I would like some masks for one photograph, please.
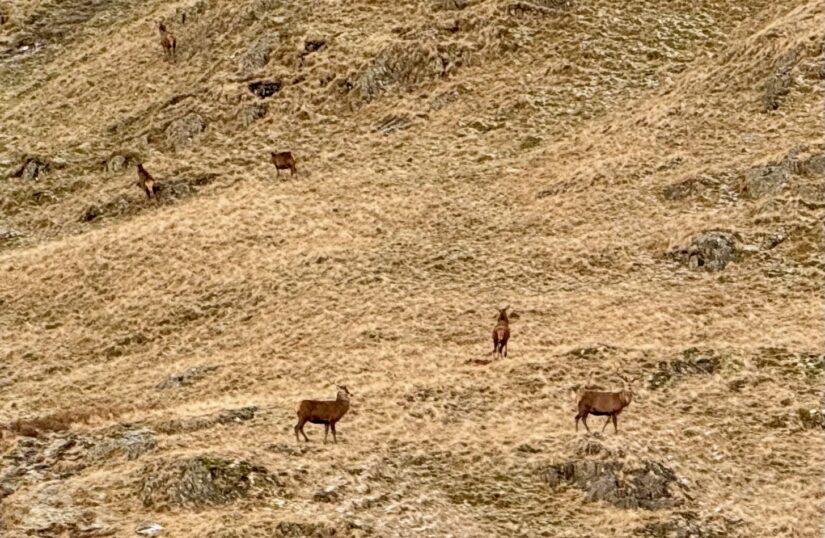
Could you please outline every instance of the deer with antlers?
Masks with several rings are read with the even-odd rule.
[[[628,380],[623,375],[616,373],[623,383],[623,390],[616,392],[611,392],[589,389],[585,387],[574,394],[577,405],[577,413],[575,417],[576,432],[580,418],[588,432],[590,431],[586,421],[588,415],[607,416],[607,420],[603,426],[602,433],[611,419],[614,426],[614,433],[617,433],[617,418],[624,408],[630,404],[634,395],[632,384],[637,380],[638,376]],[[590,380],[592,385],[592,374]]]
[[[299,433],[304,436],[305,441],[309,441],[303,429],[306,422],[317,424],[324,424],[325,430],[324,443],[326,443],[329,431],[332,430],[333,440],[337,443],[335,424],[349,411],[351,394],[345,385],[336,385],[338,390],[336,400],[302,400],[296,408],[298,422],[294,428],[296,440],[300,442]]]

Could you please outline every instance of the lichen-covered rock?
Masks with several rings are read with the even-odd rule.
[[[167,144],[171,147],[176,149],[186,147],[192,143],[196,137],[206,129],[206,122],[203,117],[196,113],[190,113],[182,117],[171,122],[165,129],[165,133]]]
[[[798,56],[795,50],[791,50],[781,57],[772,73],[765,82],[763,87],[762,104],[763,111],[767,112],[778,109],[783,99],[789,92],[793,82],[792,71],[798,60]]]
[[[672,380],[676,378],[688,375],[710,375],[717,371],[720,365],[721,359],[714,351],[705,351],[694,348],[689,348],[682,353],[683,358],[669,361],[660,361],[657,366],[657,371],[653,373],[650,377],[648,385],[651,389],[658,389],[666,385]]]
[[[446,75],[456,68],[467,62],[470,52],[464,47],[455,43],[441,44],[432,39],[424,38],[413,41],[398,41],[386,48],[361,70],[354,85],[362,99],[369,101],[391,88],[409,86]]]
[[[671,256],[693,270],[716,271],[722,270],[730,263],[739,260],[738,244],[739,240],[734,233],[721,230],[712,230],[701,233],[694,237],[688,246],[675,249],[670,252]]]
[[[183,386],[187,386],[193,384],[219,368],[216,366],[198,366],[187,369],[184,372],[171,374],[163,381],[158,386],[159,389],[168,389],[177,388]]]
[[[197,507],[225,504],[242,498],[262,495],[281,485],[278,478],[269,473],[265,467],[242,460],[203,455],[178,461],[162,461],[149,464],[142,470],[137,489],[138,497],[145,506],[153,509],[175,506]]]
[[[246,127],[266,116],[268,112],[268,107],[266,103],[256,103],[242,108],[238,113],[238,117],[242,124]]]
[[[681,499],[677,498],[672,491],[678,483],[675,473],[669,467],[654,461],[644,461],[632,466],[619,461],[602,461],[580,460],[549,466],[544,473],[545,483],[554,488],[564,484],[569,484],[585,491],[589,500],[596,501],[605,501],[622,508],[642,508],[651,510],[674,507],[681,503]]]
[[[748,197],[752,199],[757,199],[766,196],[778,193],[787,184],[790,174],[787,163],[755,167],[747,173],[743,187],[743,193]]]

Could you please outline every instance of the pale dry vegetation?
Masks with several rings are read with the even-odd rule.
[[[277,2],[273,0],[162,2],[3,0],[0,45],[0,419],[0,532],[4,536],[129,536],[146,521],[163,524],[163,536],[562,536],[814,537],[823,533],[823,141],[823,14],[820,2],[486,0]],[[619,435],[575,434],[573,393],[593,370],[605,391],[622,387],[612,370],[639,377],[639,393],[621,415]],[[352,389],[352,407],[339,425],[339,444],[322,445],[323,427],[306,427],[311,443],[294,443],[295,403],[330,397],[335,382]],[[490,334],[499,306],[512,305],[508,359],[491,361]],[[177,38],[177,62],[164,62],[155,23],[162,17]],[[293,151],[301,173],[276,179],[270,151]],[[165,187],[156,203],[136,187],[138,161]]]

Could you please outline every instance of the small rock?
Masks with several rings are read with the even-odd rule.
[[[20,237],[21,234],[15,230],[11,228],[0,226],[0,241],[9,240],[14,239]]]
[[[106,162],[106,168],[109,173],[114,173],[123,170],[127,167],[128,163],[128,159],[123,155],[115,155]]]
[[[165,132],[167,143],[170,147],[177,148],[185,147],[192,143],[195,137],[201,133],[206,129],[206,123],[202,116],[196,113],[190,113],[172,122],[166,127]]]
[[[248,84],[248,90],[261,99],[263,99],[270,97],[281,90],[283,84],[279,81],[257,81]]]
[[[242,124],[246,127],[258,120],[266,116],[268,112],[268,105],[265,103],[257,103],[243,108],[238,112],[238,117]]]
[[[317,502],[324,502],[328,503],[340,501],[340,495],[337,490],[336,486],[328,486],[323,489],[316,492],[313,496],[313,500]]]
[[[170,389],[190,385],[201,379],[210,373],[218,369],[218,366],[199,366],[190,368],[181,373],[172,374],[157,386],[160,389]]]
[[[135,531],[137,534],[145,536],[152,536],[159,533],[163,530],[163,526],[157,523],[144,523],[137,526]]]
[[[224,424],[245,421],[253,419],[258,409],[256,406],[250,406],[237,409],[229,410],[222,412],[218,417],[218,422]]]
[[[87,208],[81,216],[80,220],[86,222],[91,222],[101,217],[103,213],[99,206],[95,205],[92,205]]]
[[[715,230],[703,232],[694,237],[690,244],[686,247],[678,248],[671,251],[670,255],[690,268],[695,270],[716,271],[722,270],[731,262],[739,260],[738,243],[738,237],[731,232]]]
[[[778,165],[770,165],[757,167],[752,169],[747,173],[743,189],[743,193],[751,199],[755,199],[780,192],[787,182],[790,175],[786,162]]]

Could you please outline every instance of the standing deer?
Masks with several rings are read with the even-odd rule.
[[[174,60],[176,51],[176,39],[174,35],[167,30],[163,20],[159,20],[158,23],[158,29],[160,34],[161,44],[163,48],[165,57],[169,60]]]
[[[283,152],[271,152],[271,160],[276,168],[276,177],[279,177],[280,169],[290,169],[290,176],[297,174],[297,171],[294,156],[288,151]]]
[[[331,428],[335,444],[337,442],[335,424],[348,412],[350,405],[350,399],[351,395],[346,386],[340,385],[336,385],[338,389],[336,400],[319,401],[317,400],[304,400],[299,403],[296,409],[298,418],[298,422],[294,428],[296,440],[300,442],[299,432],[303,437],[307,443],[309,440],[303,429],[306,422],[325,425],[325,430],[324,443],[326,443],[329,431]]]
[[[493,354],[498,354],[499,357],[507,357],[507,343],[510,336],[509,323],[509,319],[506,312],[509,306],[506,306],[499,310],[499,315],[497,323],[493,330],[492,334],[494,347]]]
[[[578,431],[578,423],[580,418],[588,432],[590,431],[586,421],[588,415],[607,416],[602,432],[612,420],[614,427],[614,433],[617,433],[617,418],[624,408],[630,404],[634,395],[632,384],[638,377],[634,377],[629,381],[620,374],[616,374],[623,382],[623,389],[618,392],[611,392],[592,390],[584,388],[574,395],[577,402],[577,412],[575,419],[576,431]]]
[[[137,163],[137,168],[138,180],[137,184],[146,194],[149,199],[152,199],[160,190],[160,186],[154,179],[145,169],[141,163]]]

